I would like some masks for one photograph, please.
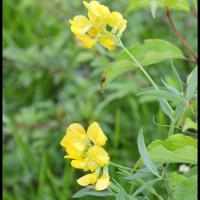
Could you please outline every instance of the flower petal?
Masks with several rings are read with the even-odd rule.
[[[72,160],[71,162],[71,166],[78,169],[84,169],[87,163],[87,161],[83,159],[78,159],[76,160]]]
[[[94,146],[88,150],[87,155],[101,166],[107,165],[109,161],[110,158],[108,154],[101,146],[96,145]]]
[[[87,133],[87,137],[93,142],[97,145],[99,145],[103,146],[106,142],[107,138],[103,132],[101,128],[97,122],[93,122],[88,128]]]
[[[77,35],[76,38],[81,41],[86,48],[92,48],[96,43],[97,42],[96,39],[93,38],[88,35]]]
[[[87,146],[88,139],[87,138],[86,133],[84,129],[81,125],[77,123],[73,123],[68,127],[66,131],[66,135],[63,138],[60,143],[66,150],[66,151],[69,155],[65,157],[67,158],[71,158],[75,159],[80,157],[81,155],[85,150]]]
[[[111,51],[115,50],[116,44],[116,43],[112,37],[106,36],[101,36],[99,39],[99,43],[110,51]]]
[[[88,9],[88,16],[90,20],[91,23],[92,21],[92,24],[96,26],[101,24],[105,24],[110,14],[109,8],[105,6],[100,4],[99,2],[95,1],[91,1],[90,3],[83,1],[84,6]]]
[[[109,182],[110,178],[109,175],[102,175],[97,181],[95,188],[95,189],[99,191],[104,190],[110,186],[111,184],[110,180]]]
[[[88,32],[92,26],[90,22],[85,16],[79,15],[77,16],[76,16],[73,18],[74,19],[69,21],[71,25],[71,31],[76,35],[82,35]]]
[[[123,34],[121,33],[125,30],[127,22],[119,12],[112,12],[109,17],[108,20],[108,22],[109,26],[110,26],[116,30],[119,31],[119,34]]]
[[[88,174],[82,177],[77,180],[78,184],[82,186],[86,186],[91,184],[95,184],[97,180],[99,173],[98,174],[96,170],[94,173]]]

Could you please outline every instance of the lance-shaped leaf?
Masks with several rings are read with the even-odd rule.
[[[114,195],[110,192],[106,190],[104,191],[97,191],[91,188],[84,188],[80,190],[74,194],[73,194],[72,198],[80,198],[86,196],[92,196],[101,197],[112,196]]]
[[[139,93],[138,95],[147,95],[151,96],[156,97],[159,99],[162,98],[170,101],[177,102],[175,103],[183,102],[185,101],[184,97],[180,96],[182,95],[175,94],[171,92],[165,90],[159,89],[145,89],[144,91]]]
[[[143,129],[140,129],[140,132],[139,132],[137,144],[138,144],[138,149],[142,159],[145,165],[155,176],[160,177],[159,173],[150,156],[149,155],[144,142],[143,131]]]
[[[191,73],[189,76],[188,81],[188,83],[186,91],[186,97],[188,100],[192,99],[195,95],[197,88],[197,67],[195,67],[195,68]]]

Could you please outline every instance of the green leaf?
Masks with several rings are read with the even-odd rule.
[[[171,136],[165,140],[156,140],[150,144],[147,148],[149,154],[154,162],[161,163],[184,163],[197,164],[197,140],[192,138],[193,137],[186,136],[182,134],[176,134]],[[142,161],[140,158],[136,164],[135,168],[136,168],[142,165]]]
[[[183,85],[180,77],[171,59],[171,62],[170,62],[173,74],[173,75],[178,87],[178,90],[181,92],[183,92]]]
[[[167,83],[161,78],[161,80],[163,84],[168,91],[177,95],[180,95],[180,93],[176,90],[177,89]]]
[[[169,107],[167,103],[167,102],[162,99],[159,99],[160,105],[161,108],[164,113],[165,113],[171,120],[173,116],[173,112]]]
[[[157,169],[151,159],[146,148],[144,141],[143,133],[143,129],[140,129],[137,142],[138,146],[138,149],[142,159],[145,165],[155,176],[160,177],[159,172],[158,173]]]
[[[165,0],[166,6],[171,9],[179,10],[187,12],[191,11],[188,3],[187,0]],[[129,3],[127,10],[128,13],[138,9],[150,8],[151,4],[150,0],[130,0]],[[155,0],[157,4],[157,7],[162,8],[164,8],[164,5],[163,0]]]
[[[161,62],[168,59],[182,59],[185,57],[184,56],[180,49],[175,46],[169,42],[164,40],[158,39],[149,39],[144,41],[144,44],[136,44],[129,48],[129,50],[140,63],[142,66],[146,66],[157,63]],[[110,82],[119,76],[129,71],[136,70],[138,67],[123,50],[122,52],[118,54],[117,59],[116,61],[106,66],[102,76],[101,83],[101,89],[102,89]]]
[[[134,197],[145,190],[150,189],[152,189],[152,187],[150,187],[159,181],[163,179],[159,178],[155,178],[157,179],[153,179],[147,182],[142,181],[142,186],[137,189],[132,196]]]
[[[195,68],[191,73],[189,78],[187,87],[186,92],[186,96],[187,100],[188,100],[192,99],[195,95],[197,88],[197,67],[195,67]]]
[[[178,174],[174,172],[169,177],[169,182],[172,189],[173,199],[176,200],[196,200],[197,198],[197,175],[191,176],[193,177],[188,178],[182,175]]]
[[[129,48],[128,49],[133,56],[139,61],[142,66],[145,66],[161,62],[165,60],[174,58],[175,59],[182,59],[185,57],[184,56],[181,50],[177,47],[171,43],[165,40],[159,39],[148,39],[144,41],[144,44],[141,44],[137,43],[132,46]],[[123,50],[117,57],[118,60],[123,60],[125,59],[130,60],[130,58]],[[135,63],[133,64],[136,66],[137,66]]]
[[[134,66],[133,66],[132,62],[131,62],[127,60],[120,60],[118,61],[117,61],[113,63],[111,63],[107,66],[106,67],[102,76],[101,85],[101,89],[102,89],[109,83],[114,79],[124,73],[132,70],[133,68],[134,70]]]
[[[184,98],[179,95],[177,95],[173,93],[163,90],[159,89],[160,90],[156,89],[148,89],[144,90],[145,91],[139,93],[138,95],[148,95],[156,97],[165,99],[171,101],[178,103],[180,102],[184,102],[185,100]]]
[[[86,196],[95,196],[100,197],[113,196],[113,194],[108,191],[95,191],[94,189],[88,188],[84,188],[80,190],[74,194],[73,194],[72,198],[78,198]]]
[[[182,102],[178,104],[175,110],[174,115],[174,120],[176,121],[181,117],[185,110],[187,106],[187,102]]]

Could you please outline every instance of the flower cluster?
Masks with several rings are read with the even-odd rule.
[[[107,188],[111,184],[109,180],[110,178],[108,172],[108,166],[110,158],[108,154],[103,147],[105,145],[107,138],[103,132],[101,128],[97,122],[93,122],[88,128],[87,133],[84,129],[80,124],[74,123],[69,126],[66,131],[66,135],[62,139],[60,144],[65,148],[68,155],[65,156],[65,158],[72,159],[71,163],[72,167],[86,171],[90,171],[92,172],[82,177],[77,180],[78,184],[82,186],[86,186],[91,184],[95,184],[95,190],[103,190]]]
[[[116,38],[119,39],[124,31],[126,27],[127,22],[119,12],[110,12],[109,8],[105,6],[100,4],[96,1],[92,1],[89,3],[83,1],[84,6],[88,9],[88,18],[84,16],[80,15],[74,17],[73,20],[69,21],[71,25],[71,30],[78,40],[82,41],[85,47],[90,48],[91,48],[98,42],[110,51],[114,50],[117,45],[117,41]]]

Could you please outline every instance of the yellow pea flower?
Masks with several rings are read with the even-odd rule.
[[[76,35],[82,35],[88,32],[92,26],[90,21],[84,16],[80,15],[76,16],[72,19],[74,20],[69,20],[69,21],[71,25],[71,31]]]
[[[114,32],[117,32],[118,30],[118,33],[121,37],[121,35],[124,31],[126,27],[127,21],[123,19],[123,16],[118,12],[112,12],[109,17],[108,20],[108,25],[112,27]]]
[[[119,12],[110,12],[109,8],[103,5],[96,1],[92,1],[89,3],[85,1],[83,1],[84,6],[87,8],[88,12],[88,18],[84,16],[80,15],[77,16],[72,19],[74,20],[70,20],[71,28],[71,30],[74,34],[77,39],[81,41],[86,48],[91,48],[97,43],[99,43],[104,47],[110,51],[114,51],[116,47],[120,38],[126,27],[127,22]],[[111,31],[106,29],[109,25],[112,28]]]
[[[108,172],[108,167],[110,158],[108,154],[102,146],[106,143],[107,138],[100,126],[97,122],[92,122],[88,128],[87,133],[84,129],[80,124],[76,123],[71,124],[67,129],[65,135],[59,144],[65,148],[68,155],[65,156],[65,158],[72,159],[71,166],[78,169],[82,169],[84,171],[89,171],[93,172],[82,177],[77,180],[78,184],[82,186],[86,186],[92,184],[92,185],[96,184],[95,187],[96,190],[103,190],[107,188],[111,184],[109,180],[110,178]],[[103,168],[103,175],[99,175]]]
[[[64,158],[73,159],[77,159],[81,158],[82,155],[84,151],[85,146],[83,144],[75,143],[73,144],[69,143],[67,144],[65,149],[68,155],[65,155]]]
[[[80,157],[83,152],[85,151],[87,144],[88,141],[85,130],[84,129],[80,124],[74,123],[68,127],[66,131],[66,135],[63,138],[60,143],[66,150],[66,152],[70,155],[64,157],[68,158],[72,158],[75,159]]]
[[[99,178],[98,179],[96,183],[95,188],[97,191],[104,190],[110,186],[111,185],[109,173],[108,175],[108,168],[106,167],[103,172],[103,175]]]
[[[106,143],[107,138],[103,132],[101,128],[97,122],[93,122],[88,128],[87,132],[87,136],[94,144],[102,146]]]
[[[108,18],[110,13],[109,8],[105,6],[100,4],[100,3],[96,1],[92,1],[89,3],[85,1],[83,1],[84,6],[88,9],[88,16],[91,22],[96,26],[97,24],[100,25],[105,24],[107,19]]]
[[[115,40],[111,37],[113,36],[109,34],[108,35],[102,36],[99,38],[99,43],[110,51],[111,51],[115,50],[116,44]]]
[[[96,170],[99,166],[98,163],[88,157],[87,158],[87,163],[84,169],[82,170],[86,171],[90,170],[92,172]]]
[[[87,163],[86,160],[82,159],[78,159],[76,160],[72,160],[71,162],[71,166],[78,169],[84,169]]]
[[[95,145],[89,149],[87,153],[88,156],[95,161],[101,166],[108,165],[109,161],[109,159],[110,159],[108,154],[101,146]]]
[[[97,170],[93,173],[85,175],[77,180],[78,184],[82,186],[87,186],[91,184],[95,184],[99,175],[99,171]]]
[[[76,38],[81,41],[86,48],[91,48],[96,44],[97,40],[95,39],[94,39],[88,35],[76,35]]]
[[[92,25],[90,21],[84,16],[80,15],[77,16],[72,19],[74,20],[69,20],[69,21],[71,25],[71,31],[73,32],[77,39],[81,41],[85,47],[90,48],[92,48],[95,44],[97,41],[88,34],[88,33],[92,27]]]

